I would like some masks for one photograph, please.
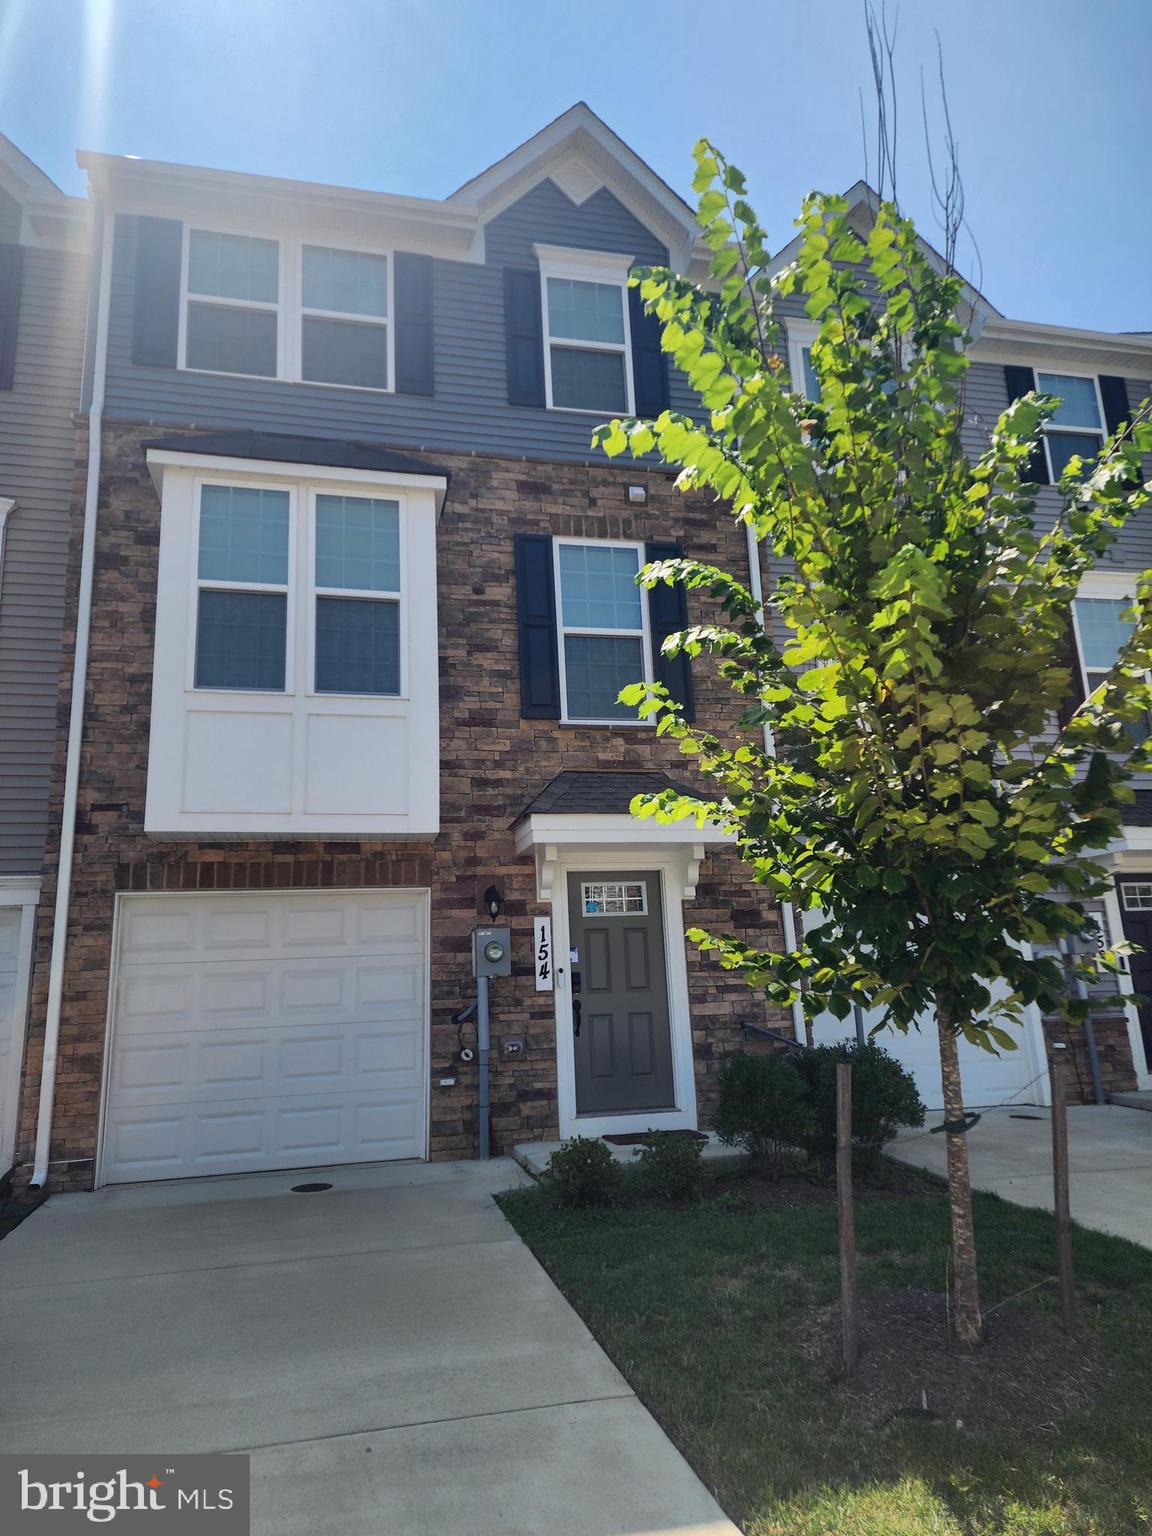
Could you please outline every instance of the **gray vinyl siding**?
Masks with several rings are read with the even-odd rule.
[[[544,459],[582,460],[598,457],[589,444],[595,416],[507,405],[503,297],[503,266],[534,266],[533,242],[626,253],[645,264],[666,262],[667,251],[612,194],[603,189],[578,208],[550,182],[544,182],[489,223],[485,265],[436,260],[433,269],[435,395],[431,398],[377,393],[272,380],[256,380],[136,366],[132,361],[132,320],[136,219],[122,214],[116,220],[112,281],[106,411],[108,418],[154,422],[165,426],[246,427],[269,431],[373,440],[399,447],[483,452]],[[690,410],[694,401],[684,379],[673,376],[672,404]]]
[[[0,493],[18,503],[7,522],[0,587],[0,875],[35,874],[40,870],[47,827],[49,780],[55,740],[57,692],[74,457],[73,413],[78,405],[87,279],[85,256],[41,248],[26,248],[14,389],[0,392]]]

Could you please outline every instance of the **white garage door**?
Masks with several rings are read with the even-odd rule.
[[[423,892],[367,892],[121,897],[102,1163],[102,1181],[119,1182],[417,1157],[425,1153],[426,898]]]
[[[18,1019],[17,995],[20,966],[20,942],[24,909],[20,906],[0,907],[0,1178],[7,1172],[12,1161],[23,1038],[23,1018]]]
[[[988,1107],[1007,1102],[1036,1103],[1045,1101],[1044,1062],[1035,1047],[1035,1025],[1031,1023],[1023,1030],[1009,1029],[1018,1043],[1017,1050],[994,1056],[960,1039],[958,1052],[966,1107],[970,1108]],[[938,1039],[934,1018],[921,1019],[921,1028],[904,1035],[894,1029],[886,1029],[875,1037],[877,1043],[912,1072],[925,1107],[934,1111],[942,1108]],[[814,1040],[818,1045],[855,1037],[855,1027],[851,1016],[844,1023],[825,1013],[814,1022]],[[867,1029],[881,1017],[880,1009],[864,1015]]]

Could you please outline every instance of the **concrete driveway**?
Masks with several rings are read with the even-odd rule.
[[[273,1536],[546,1536],[736,1536],[732,1526],[501,1215],[491,1194],[527,1178],[513,1163],[380,1166],[111,1189],[92,1195],[54,1197],[0,1245],[0,1450],[23,1452],[251,1452],[255,1532]],[[293,1194],[292,1183],[332,1182],[325,1193]]]
[[[1071,1215],[1078,1223],[1152,1247],[1152,1112],[1112,1106],[1069,1106],[1068,1117]],[[968,1136],[973,1185],[1018,1204],[1051,1209],[1053,1203],[1050,1112],[1035,1106],[1014,1106],[983,1111],[981,1120]],[[902,1134],[890,1150],[898,1159],[946,1177],[946,1151],[943,1135],[930,1134],[926,1129]],[[940,1122],[940,1114],[928,1115],[928,1125]]]

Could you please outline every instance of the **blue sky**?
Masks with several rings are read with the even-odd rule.
[[[861,0],[731,0],[723,7],[677,0],[642,6],[618,0],[297,0],[0,0],[0,128],[69,191],[84,190],[73,156],[77,147],[429,196],[442,196],[582,98],[675,187],[687,190],[693,140],[707,133],[747,172],[756,205],[776,245],[786,243],[802,195],[812,187],[841,191],[863,173],[858,87],[871,99]],[[1145,0],[905,0],[899,23],[901,201],[932,239],[919,104],[919,71],[935,72],[935,28],[941,36],[972,226],[983,258],[983,288],[996,305],[1014,317],[1104,329],[1152,329],[1152,157],[1148,152],[1152,87],[1152,2]]]

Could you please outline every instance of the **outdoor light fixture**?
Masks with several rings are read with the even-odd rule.
[[[495,885],[490,885],[485,892],[483,898],[490,916],[493,921],[499,916],[503,906],[503,896]]]
[[[627,487],[627,499],[630,504],[646,504],[648,500],[648,491],[646,486],[642,484],[632,484]]]

